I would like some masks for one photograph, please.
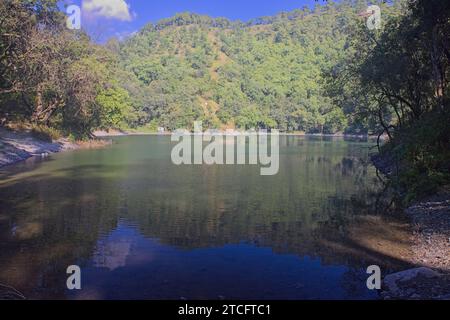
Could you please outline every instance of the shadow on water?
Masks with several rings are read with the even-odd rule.
[[[170,161],[171,143],[166,137],[133,137],[124,139],[110,149],[61,154],[23,174],[12,174],[0,184],[0,283],[12,285],[30,298],[169,299],[189,298],[200,299],[224,297],[246,299],[374,299],[377,295],[365,287],[367,265],[378,264],[385,273],[409,267],[408,258],[410,251],[408,223],[401,216],[380,214],[377,207],[382,201],[376,196],[381,187],[368,160],[366,144],[362,142],[328,141],[294,137],[282,138],[279,175],[269,177],[259,176],[259,166],[173,166]],[[80,265],[83,270],[83,290],[75,294],[65,289],[67,265]]]
[[[33,171],[37,169],[43,164],[49,161],[53,161],[53,159],[47,156],[46,157],[40,156],[35,156],[18,163],[0,168],[0,183],[3,181],[15,176],[21,174]]]

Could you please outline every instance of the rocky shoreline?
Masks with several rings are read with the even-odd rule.
[[[413,225],[415,244],[413,250],[416,264],[425,266],[450,271],[450,191],[443,190],[434,195],[409,207],[406,212],[411,218]]]
[[[444,187],[436,194],[416,202],[404,210],[409,218],[413,232],[412,236],[413,242],[411,263],[418,266],[415,268],[389,275],[384,278],[381,294],[382,299],[427,299],[450,300],[450,188]],[[381,173],[387,177],[391,176],[395,169],[394,160],[387,156],[374,155],[371,159],[373,164]]]
[[[413,231],[412,239],[414,244],[412,248],[412,259],[411,263],[419,267],[392,274],[388,275],[384,278],[381,296],[384,299],[411,299],[442,300],[450,300],[450,192],[447,190],[442,190],[436,194],[412,205],[404,211],[410,217]]]

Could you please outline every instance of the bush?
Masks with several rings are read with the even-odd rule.
[[[450,125],[450,111],[446,108],[443,110],[434,110],[423,115],[420,120],[414,122],[398,130],[395,134],[393,139],[382,148],[382,153],[389,155],[393,159],[397,159],[396,164],[398,171],[394,177],[394,181],[404,194],[404,199],[406,204],[413,200],[436,192],[439,187],[450,184]]]
[[[44,141],[48,142],[52,142],[61,138],[61,133],[57,130],[53,128],[42,125],[32,125],[31,129],[31,133],[34,138]]]

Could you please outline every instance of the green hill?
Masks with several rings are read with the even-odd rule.
[[[202,120],[205,126],[220,128],[277,128],[284,131],[302,131],[310,133],[333,133],[363,129],[353,123],[342,108],[337,107],[325,94],[325,74],[348,53],[350,46],[350,28],[366,22],[357,14],[367,7],[365,1],[344,1],[338,4],[317,5],[313,12],[306,8],[254,20],[247,23],[233,22],[223,18],[214,19],[209,17],[188,13],[179,14],[172,18],[163,20],[154,25],[149,24],[137,34],[120,44],[112,39],[106,46],[115,49],[120,61],[120,82],[130,93],[135,111],[134,118],[129,122],[133,126],[153,125],[169,128],[192,128],[194,120]],[[383,6],[388,11],[395,11],[394,7]]]

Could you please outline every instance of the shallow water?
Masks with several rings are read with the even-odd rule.
[[[280,170],[276,176],[260,176],[260,166],[241,165],[207,166],[174,166],[170,159],[172,144],[169,137],[115,137],[113,146],[105,149],[68,152],[55,155],[45,159],[35,159],[0,171],[0,283],[14,287],[28,298],[89,299],[336,299],[376,299],[377,293],[366,288],[366,268],[373,264],[379,265],[385,273],[405,267],[408,244],[406,239],[407,225],[399,219],[383,215],[379,193],[382,187],[368,158],[370,143],[333,138],[282,136],[280,144]],[[66,267],[78,264],[82,270],[82,291],[69,291],[66,287]]]

